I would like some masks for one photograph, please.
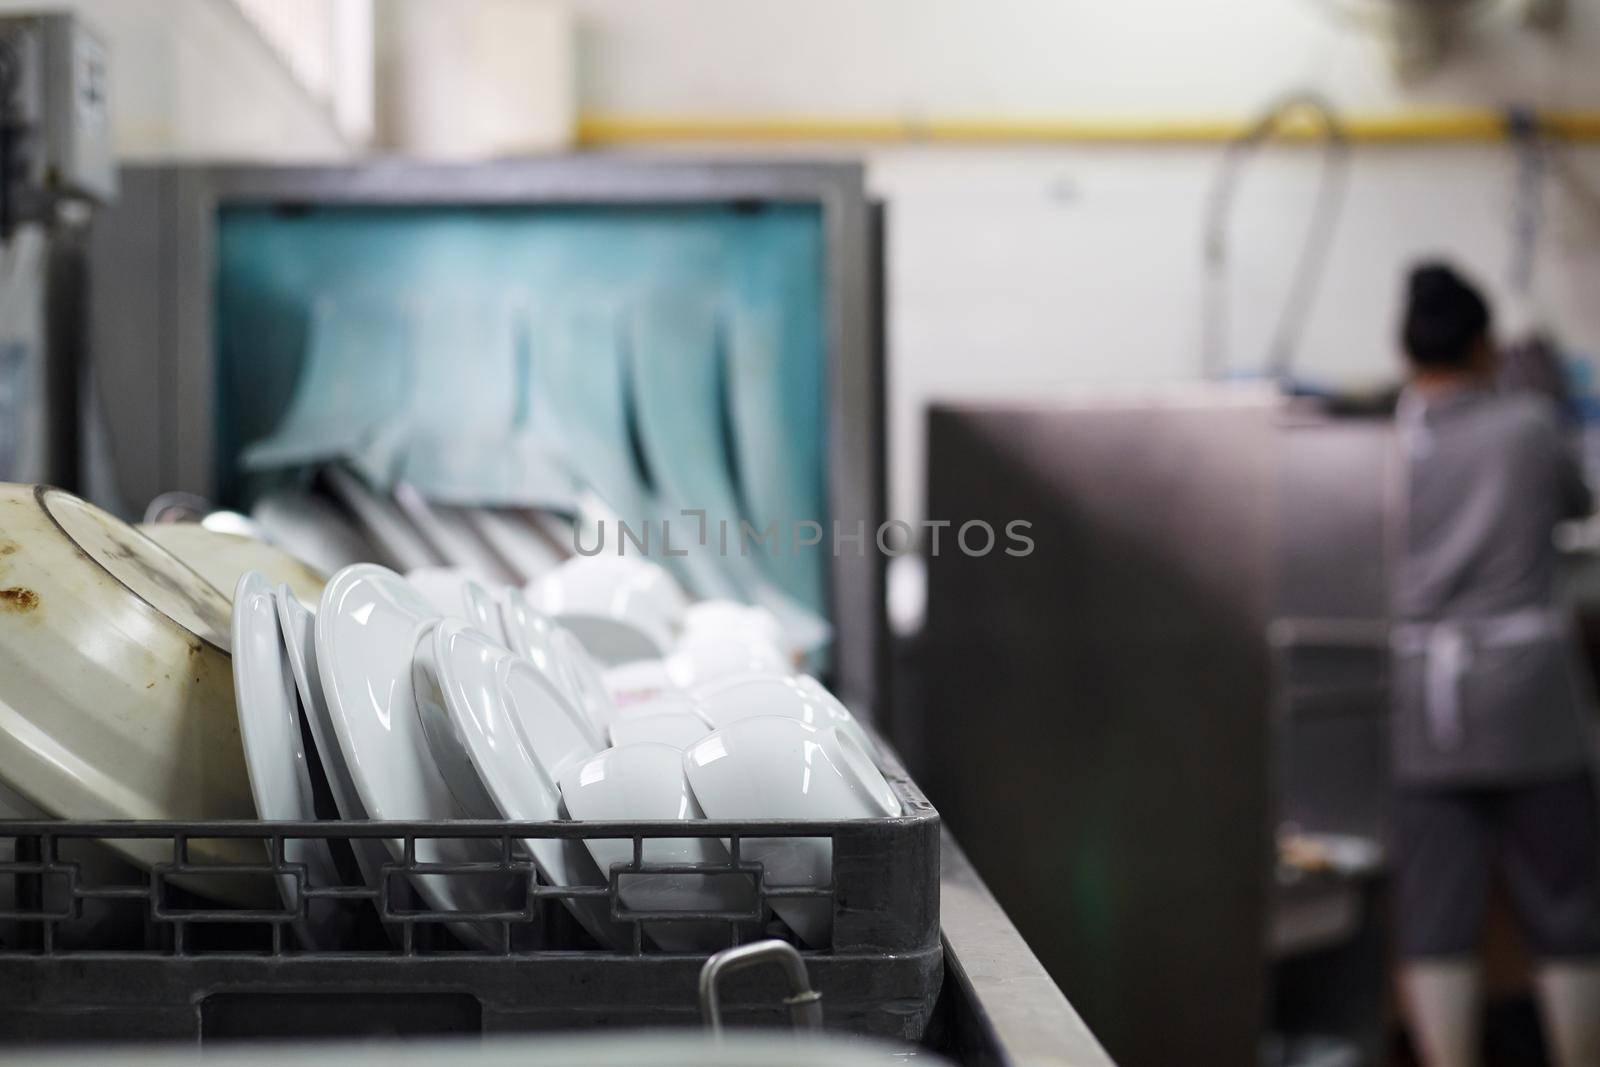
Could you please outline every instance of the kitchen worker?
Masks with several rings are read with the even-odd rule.
[[[1493,875],[1502,877],[1528,948],[1538,961],[1537,992],[1546,1043],[1559,1067],[1600,1066],[1600,838],[1590,760],[1589,697],[1567,619],[1556,602],[1554,525],[1587,513],[1591,499],[1566,443],[1558,409],[1540,394],[1497,392],[1490,312],[1478,290],[1447,265],[1427,263],[1410,273],[1402,336],[1410,373],[1397,410],[1396,517],[1393,755],[1396,790],[1394,826],[1398,940],[1404,963],[1402,983],[1415,1042],[1427,1067],[1453,1067],[1478,1063],[1480,970],[1476,959]]]

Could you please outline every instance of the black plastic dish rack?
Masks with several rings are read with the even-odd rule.
[[[562,1030],[604,1026],[696,1026],[700,1021],[696,984],[705,955],[658,952],[644,930],[685,922],[727,931],[725,947],[778,932],[769,903],[783,897],[827,898],[832,904],[831,944],[803,952],[828,1028],[919,1041],[934,1010],[944,972],[939,921],[940,816],[901,769],[891,766],[887,776],[905,808],[901,817],[823,823],[768,821],[684,822],[384,822],[356,823],[0,821],[0,845],[14,844],[13,859],[0,863],[0,888],[11,889],[0,919],[0,1039],[13,1041],[191,1041]],[[642,862],[643,840],[720,837],[731,854],[726,866],[692,868],[694,877],[736,878],[748,885],[749,907],[729,912],[637,912],[622,904],[617,887],[631,875],[683,873],[689,869]],[[541,883],[520,839],[632,839],[633,862],[613,865],[608,886],[555,887]],[[339,841],[372,837],[403,840],[403,858],[385,866],[378,887],[367,887],[351,862],[340,862],[340,885],[307,888],[303,867],[283,860],[285,840],[327,838],[338,859]],[[782,837],[832,839],[832,884],[805,889],[763,886],[761,863],[742,857],[743,841]],[[516,879],[523,908],[499,912],[442,912],[421,905],[406,877],[410,873]],[[87,875],[81,859],[101,839],[169,840],[172,859],[110,885]],[[785,1025],[787,991],[777,975],[755,973],[724,993],[723,1015],[730,1025]],[[284,875],[294,880],[294,906],[231,909],[180,889],[222,871],[259,879],[274,893]],[[632,928],[632,948],[602,950],[570,917],[560,898],[608,900],[611,918]],[[423,863],[415,858],[418,839],[498,840],[498,863]],[[191,841],[251,837],[265,845],[261,864],[223,868],[191,861]],[[293,930],[311,907],[348,913],[348,937],[336,948],[303,948]],[[499,931],[496,949],[469,948],[448,927],[467,921]]]

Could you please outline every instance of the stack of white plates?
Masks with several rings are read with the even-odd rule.
[[[234,678],[251,792],[262,819],[315,819],[310,763],[321,766],[341,819],[418,820],[460,819],[676,821],[769,819],[836,820],[899,815],[900,805],[875,763],[871,739],[843,706],[814,679],[798,676],[769,640],[769,619],[733,606],[696,609],[664,570],[640,559],[570,560],[525,590],[484,586],[432,568],[408,579],[370,563],[346,567],[329,580],[313,613],[290,588],[250,571],[239,580],[233,603]],[[724,877],[656,873],[623,880],[622,905],[634,911],[748,911],[752,905]],[[545,884],[604,887],[614,866],[634,862],[632,841],[532,839],[519,843]],[[516,878],[459,878],[419,871],[410,878],[427,905],[442,912],[515,913],[524,908]],[[744,842],[744,855],[763,862],[768,887],[823,886],[831,880],[831,852],[827,839],[772,838]],[[645,863],[727,868],[729,854],[719,838],[691,836],[644,841]],[[698,951],[728,943],[728,925],[647,921],[644,932],[663,950]],[[779,898],[773,908],[806,944],[828,944],[832,909],[824,898]],[[497,863],[501,857],[497,840],[417,840],[417,863]],[[631,925],[614,922],[604,897],[566,899],[577,920],[603,945],[631,944]],[[364,877],[373,885],[384,863],[405,861],[400,840],[372,840],[356,855]],[[322,844],[307,840],[295,855],[312,886],[334,884],[337,876]],[[461,921],[451,927],[468,944],[498,945],[497,923]],[[311,943],[334,943],[333,918],[311,915],[296,933]]]
[[[411,580],[371,563],[343,567],[326,582],[292,556],[254,541],[196,527],[154,530],[172,549],[71,495],[35,486],[0,486],[0,796],[11,813],[75,819],[456,820],[834,820],[898,815],[900,805],[875,764],[872,741],[847,710],[814,679],[795,675],[770,613],[732,603],[692,602],[657,564],[630,558],[571,558],[524,587],[480,585],[451,570],[419,570]],[[344,944],[348,914],[329,896],[300,908],[302,889],[340,885],[337,859],[323,839],[288,839],[282,858],[298,870],[277,888],[250,874],[182,870],[170,880],[199,894],[242,906],[270,907],[279,894],[300,916],[293,933],[307,947]],[[491,917],[525,912],[525,879],[493,872],[458,878],[424,868],[408,876],[425,905],[442,912],[474,913],[450,927],[468,945],[498,946],[503,928]],[[654,872],[619,882],[624,907],[638,911],[750,912],[731,878]],[[632,841],[531,839],[519,846],[547,885],[604,887],[615,865],[634,862]],[[831,856],[826,839],[745,840],[744,856],[762,860],[769,887],[828,885]],[[646,863],[727,867],[723,841],[687,834],[644,842]],[[728,924],[653,921],[643,930],[660,948],[692,952],[726,943]],[[500,863],[498,840],[417,839],[416,864]],[[831,909],[824,898],[778,898],[773,909],[808,944],[827,944]],[[603,946],[631,944],[632,924],[615,922],[603,893],[566,900],[578,920]],[[262,864],[257,840],[192,839],[187,848],[194,867]],[[359,876],[377,890],[385,868],[409,861],[399,839],[354,839]],[[173,861],[170,840],[107,842],[123,861],[147,869]]]

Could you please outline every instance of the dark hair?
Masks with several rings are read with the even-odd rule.
[[[1414,267],[1408,279],[1407,300],[1402,332],[1404,348],[1413,363],[1420,366],[1451,368],[1464,367],[1471,361],[1475,347],[1488,331],[1490,320],[1489,306],[1477,288],[1448,265],[1440,262],[1427,262]]]

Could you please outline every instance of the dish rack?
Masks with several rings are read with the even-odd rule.
[[[12,859],[0,863],[0,892],[11,891],[0,913],[0,1041],[168,1041],[466,1033],[699,1024],[698,978],[707,953],[772,935],[770,901],[788,897],[830,899],[833,919],[829,945],[801,948],[813,985],[822,994],[827,1028],[915,1041],[923,1037],[944,977],[939,918],[940,822],[938,813],[897,764],[885,774],[904,806],[902,817],[837,822],[745,821],[652,822],[168,822],[0,821],[0,845],[13,844]],[[631,839],[634,860],[613,866],[606,886],[543,885],[520,840],[539,839]],[[748,886],[748,906],[732,911],[634,911],[618,890],[642,874],[737,879]],[[286,840],[326,838],[337,855],[354,838],[398,841],[400,855],[369,888],[352,862],[341,862],[338,886],[307,887],[303,867],[284,860]],[[767,838],[827,838],[832,842],[832,879],[827,886],[781,888],[762,885],[762,863],[746,858],[745,842]],[[447,912],[428,909],[410,887],[409,874],[513,880],[523,907],[493,912]],[[778,974],[754,971],[725,988],[721,1014],[729,1025],[786,1025],[785,988]],[[108,854],[100,840],[169,841],[172,859],[106,882],[89,858]],[[688,867],[643,862],[645,839],[721,838],[731,858],[724,865]],[[631,931],[631,945],[598,948],[560,901],[605,900],[613,920]],[[264,904],[287,885],[277,906],[230,907],[191,892],[219,872],[261,880]],[[432,863],[417,860],[418,840],[467,838],[499,841],[498,862]],[[264,844],[261,863],[223,867],[191,860],[190,843],[207,838],[255,838]],[[647,932],[659,924],[690,924],[713,941],[701,955],[656,951]],[[315,907],[348,916],[339,945],[301,944],[295,927]],[[461,922],[499,930],[493,949],[466,947],[448,928]]]

